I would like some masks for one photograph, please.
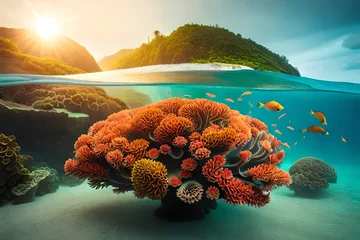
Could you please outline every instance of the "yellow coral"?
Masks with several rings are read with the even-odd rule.
[[[136,161],[132,169],[131,176],[131,180],[133,183],[134,190],[142,195],[147,197],[153,200],[159,200],[164,197],[167,191],[168,186],[167,171],[165,165],[160,162],[148,159],[143,159]]]

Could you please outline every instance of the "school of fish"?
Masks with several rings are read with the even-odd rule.
[[[270,112],[279,112],[285,109],[284,108],[279,102],[273,100],[265,103],[259,102],[257,104],[257,108],[263,108]],[[322,127],[314,125],[304,128],[301,129],[301,133],[309,132],[312,133],[325,135],[329,135],[329,132]],[[327,125],[327,121],[325,116],[322,112],[310,110],[309,113],[315,117],[320,121],[321,125]],[[244,91],[237,99],[238,102],[242,102],[244,96],[250,95],[253,93],[250,91]],[[215,94],[207,92],[206,94],[208,97],[215,98],[216,96]],[[235,103],[235,101],[231,98],[225,98],[225,101],[233,103]],[[295,129],[294,127],[288,125],[286,128],[292,131],[296,130]],[[281,136],[282,132],[278,129],[277,129],[273,131]],[[278,118],[278,120],[286,116],[286,113],[282,113]],[[290,149],[290,148],[289,144],[285,142],[282,145]],[[347,140],[342,136],[341,135],[341,140],[345,143],[347,143]],[[273,127],[279,126],[278,125],[274,123],[270,125]],[[250,101],[248,103],[250,107],[254,107]],[[298,144],[297,140],[294,144],[294,146]],[[248,114],[249,114],[253,113],[250,110]],[[287,121],[290,125],[291,120]],[[305,139],[305,135],[304,134],[303,139]],[[190,95],[186,96],[190,97]]]

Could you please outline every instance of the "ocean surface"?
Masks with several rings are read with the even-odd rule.
[[[311,157],[321,159],[337,170],[337,183],[332,183],[319,197],[297,197],[293,191],[284,186],[273,190],[270,203],[263,207],[257,208],[244,205],[231,205],[222,200],[218,201],[218,208],[206,216],[204,220],[191,222],[170,222],[154,217],[151,212],[160,204],[156,201],[137,199],[130,192],[118,195],[112,193],[110,189],[91,189],[86,182],[73,187],[61,185],[56,192],[36,197],[33,202],[16,205],[10,204],[0,207],[0,239],[8,240],[15,239],[161,239],[233,239],[237,238],[252,239],[359,239],[360,233],[358,225],[360,221],[360,185],[356,183],[360,180],[360,127],[360,84],[319,80],[303,77],[296,77],[278,73],[257,71],[242,67],[217,64],[181,64],[177,65],[162,65],[107,72],[66,76],[0,75],[0,86],[4,89],[25,86],[31,84],[42,86],[53,84],[102,87],[109,96],[121,99],[121,92],[127,89],[148,96],[153,103],[175,97],[191,99],[203,98],[222,103],[241,113],[262,120],[268,127],[270,132],[284,143],[288,143],[289,147],[282,147],[285,151],[285,158],[279,167],[287,171],[297,160],[304,157]],[[73,158],[72,148],[65,153],[63,163],[59,160],[55,163],[50,152],[45,153],[35,143],[42,140],[35,135],[19,134],[17,139],[22,148],[22,154],[29,154],[43,159],[38,160],[56,169],[59,175],[64,175],[62,167],[67,158]],[[263,108],[257,108],[258,102],[264,103],[275,100],[285,108],[279,112],[271,112]],[[330,134],[326,135],[300,131],[311,126],[321,126]],[[326,117],[327,125],[322,125],[316,117],[309,114],[310,110],[322,112]],[[4,130],[0,123],[0,133],[11,135],[8,128]],[[51,127],[58,123],[52,122],[47,128],[47,134],[52,134]],[[54,158],[63,150],[59,146],[59,152],[53,151]],[[78,137],[74,137],[69,144],[73,145]],[[3,122],[12,120],[0,116]],[[37,119],[39,125],[43,124],[41,117]],[[22,122],[28,128],[37,128]],[[240,96],[247,91],[252,94]],[[27,146],[29,141],[33,141],[31,147]]]

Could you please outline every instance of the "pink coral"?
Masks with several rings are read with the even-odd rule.
[[[185,146],[187,146],[185,145],[189,142],[188,141],[185,137],[181,136],[176,136],[178,137],[175,137],[172,143],[175,147],[177,147],[181,148]]]
[[[168,181],[169,185],[170,185],[175,188],[180,186],[182,183],[182,182],[178,177],[174,176],[173,176],[169,178],[168,177]]]
[[[200,140],[201,136],[202,135],[198,132],[194,132],[189,136],[189,140],[192,141]]]
[[[211,200],[218,200],[220,195],[219,189],[217,187],[213,186],[209,186],[206,191],[206,195],[208,199],[209,198]]]
[[[199,140],[195,140],[195,141],[190,142],[189,150],[192,151],[196,151],[197,149],[205,147],[205,143]]]
[[[250,159],[252,155],[252,153],[250,151],[246,150],[242,151],[240,151],[239,156],[240,159],[244,162],[248,162]]]
[[[171,147],[167,144],[163,144],[161,145],[159,151],[160,149],[161,154],[169,154],[171,151]]]
[[[184,159],[182,162],[181,167],[183,170],[189,171],[193,171],[196,168],[197,164],[197,163],[194,159],[190,158],[186,158],[188,159]]]
[[[197,149],[193,155],[195,159],[200,160],[205,159],[210,157],[211,151],[209,149],[205,148],[201,148]]]
[[[156,149],[157,148],[153,148],[149,150],[146,155],[148,155],[146,156],[153,159],[157,159],[158,158],[160,154],[160,150]]]

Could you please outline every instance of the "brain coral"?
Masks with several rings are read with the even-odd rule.
[[[323,188],[328,188],[330,183],[337,183],[337,174],[335,169],[329,164],[322,160],[316,158],[310,157],[305,157],[296,161],[291,167],[289,171],[292,179],[292,183],[289,187],[297,193],[300,193],[301,191],[312,190]]]
[[[162,204],[155,214],[166,219],[176,220],[175,214],[178,218],[187,220],[200,219],[211,209],[216,208],[216,200],[221,198],[232,204],[245,204],[253,206],[265,206],[270,200],[270,192],[273,188],[292,183],[290,175],[276,166],[282,161],[285,155],[281,148],[281,142],[268,132],[267,126],[259,120],[241,114],[237,111],[231,110],[227,105],[204,99],[189,99],[173,98],[130,110],[123,110],[109,116],[106,120],[95,123],[86,135],[81,135],[74,145],[75,149],[75,159],[68,159],[65,164],[65,173],[88,179],[94,188],[113,186],[113,192],[118,193],[133,190],[136,196],[140,198],[147,197],[154,200],[161,200]]]
[[[127,108],[127,105],[122,100],[108,96],[104,90],[98,87],[80,86],[47,85],[26,85],[28,86],[17,87],[4,87],[0,92],[0,97],[5,100],[8,100],[33,107],[37,109],[49,110],[55,108],[63,108],[71,112],[88,114],[94,121],[104,119],[111,114]]]
[[[167,170],[164,164],[160,162],[148,159],[142,159],[137,161],[136,161],[132,169],[131,176],[131,181],[133,182],[134,190],[142,195],[154,200],[158,200],[164,197],[165,194],[168,187]]]
[[[23,161],[32,157],[25,155],[20,155],[20,147],[17,143],[14,135],[7,136],[3,134],[0,134],[0,204],[7,201],[11,199],[11,188],[17,185],[22,183],[26,183],[29,178],[30,173],[23,165]]]

